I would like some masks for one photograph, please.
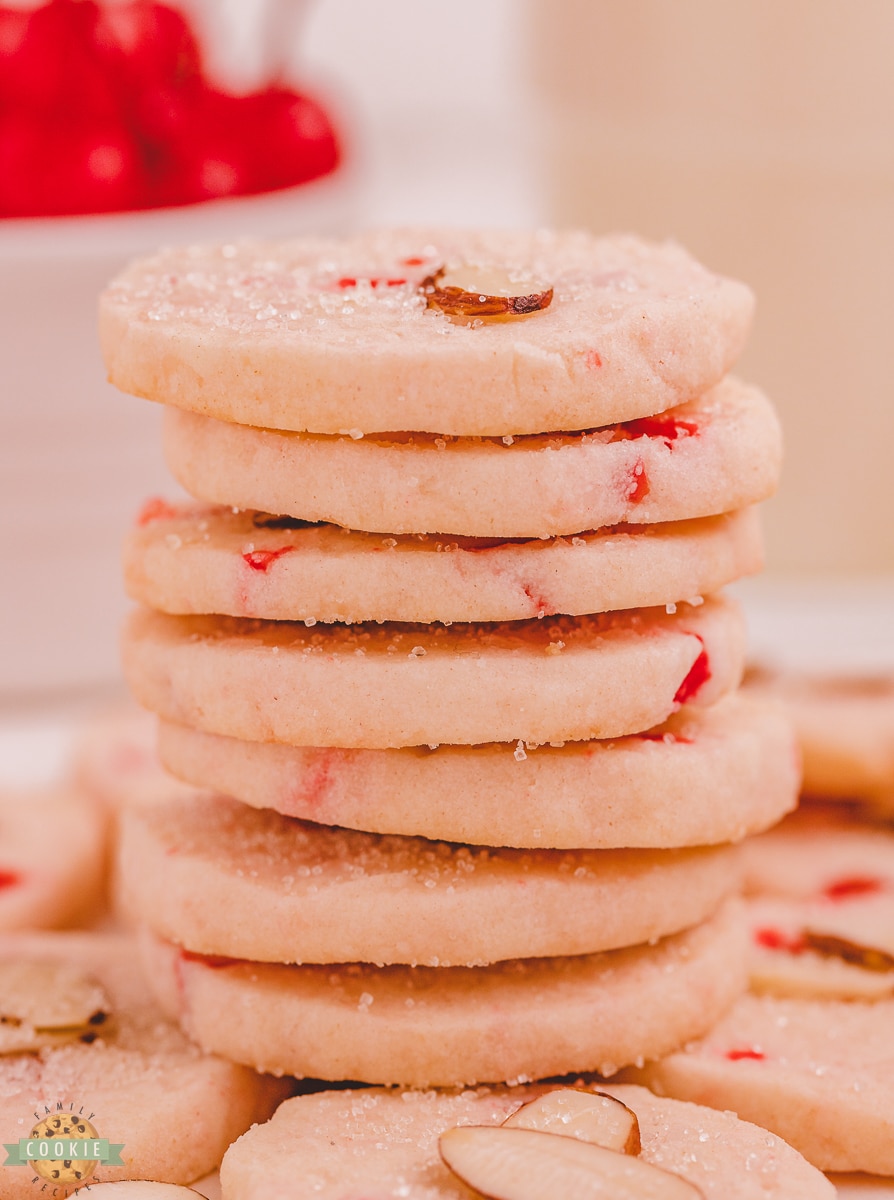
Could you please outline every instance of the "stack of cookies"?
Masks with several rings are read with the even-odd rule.
[[[775,823],[795,802],[797,779],[789,728],[774,709],[736,695],[745,645],[739,611],[718,589],[761,565],[754,504],[774,490],[781,456],[778,423],[764,396],[725,374],[742,348],[753,304],[745,286],[709,274],[677,247],[579,234],[479,234],[408,231],[330,242],[253,243],[171,251],[133,265],[104,294],[101,330],[111,380],[125,391],[165,403],[167,462],[195,504],[149,503],[126,547],[126,579],[138,608],[123,639],[126,674],[138,699],[160,717],[160,757],[196,794],[125,813],[120,866],[128,901],[147,921],[146,954],[155,988],[198,1043],[238,1062],[278,1073],[425,1087],[619,1069],[664,1055],[710,1029],[745,986],[744,928],[730,896],[738,887],[735,841]]]

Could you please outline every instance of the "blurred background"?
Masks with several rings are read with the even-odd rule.
[[[0,703],[19,706],[115,689],[117,628],[123,609],[117,553],[122,533],[146,495],[175,492],[161,463],[155,411],[105,385],[95,340],[95,295],[128,257],[164,243],[239,235],[342,230],[397,223],[582,226],[679,239],[710,267],[746,280],[758,295],[758,319],[740,374],[764,387],[780,409],[788,441],[784,485],[765,513],[771,575],[752,599],[759,633],[765,614],[803,628],[805,595],[841,644],[853,642],[853,625],[834,619],[861,598],[866,604],[860,634],[863,657],[894,659],[894,408],[887,370],[894,302],[894,5],[884,0],[470,0],[284,0],[56,1],[42,6],[7,0],[0,9],[0,358],[3,620],[0,624]],[[70,23],[50,37],[47,17]],[[260,125],[271,153],[260,157]]]

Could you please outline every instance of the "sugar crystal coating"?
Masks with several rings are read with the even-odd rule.
[[[584,233],[404,231],[365,235],[340,242],[310,239],[273,243],[251,242],[169,251],[134,264],[113,281],[102,300],[101,335],[111,379],[124,390],[222,417],[279,428],[335,433],[414,428],[443,433],[510,435],[554,429],[580,429],[666,410],[715,384],[739,354],[750,320],[753,302],[748,288],[708,273],[676,245],[652,246],[631,237],[595,239]],[[478,262],[526,279],[536,275],[555,288],[550,308],[514,322],[456,321],[427,306],[420,284],[440,266]]]

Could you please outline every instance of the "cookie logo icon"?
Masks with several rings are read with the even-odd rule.
[[[83,1142],[98,1142],[97,1131],[89,1120],[72,1112],[60,1112],[39,1121],[31,1131],[30,1140],[40,1145],[46,1143],[51,1146],[57,1143],[53,1151],[62,1148],[63,1158],[29,1159],[29,1163],[41,1178],[57,1184],[80,1184],[92,1175],[99,1164],[99,1159],[75,1159],[63,1156],[67,1151],[78,1152],[76,1148]]]
[[[43,1114],[35,1112],[36,1121],[28,1137],[11,1144],[3,1143],[8,1155],[3,1166],[28,1166],[35,1172],[33,1181],[44,1192],[52,1184],[51,1195],[67,1194],[68,1189],[79,1187],[91,1178],[100,1164],[123,1165],[120,1155],[124,1144],[110,1144],[107,1139],[100,1137],[92,1121],[93,1113],[86,1114],[83,1107],[76,1109],[74,1103],[66,1106],[60,1101],[54,1109],[45,1106]]]

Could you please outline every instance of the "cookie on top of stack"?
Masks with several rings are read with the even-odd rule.
[[[199,1043],[239,1062],[275,1072],[415,1087],[497,1082],[619,1067],[665,1054],[707,1031],[744,988],[746,972],[734,842],[775,822],[794,805],[798,781],[789,728],[777,711],[736,695],[745,645],[739,612],[719,589],[760,566],[761,542],[753,505],[774,490],[781,456],[778,421],[762,394],[726,375],[745,339],[753,302],[745,286],[709,274],[677,247],[581,234],[402,231],[343,240],[240,244],[169,251],[130,266],[104,293],[100,328],[111,380],[124,390],[165,403],[167,461],[196,504],[149,503],[126,547],[126,582],[139,607],[124,632],[125,673],[137,698],[160,717],[161,758],[197,795],[125,813],[120,866],[129,901],[147,921],[146,955],[156,989]]]

